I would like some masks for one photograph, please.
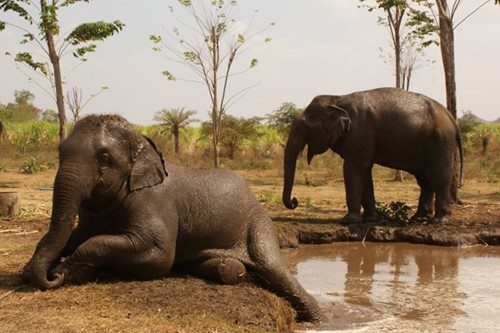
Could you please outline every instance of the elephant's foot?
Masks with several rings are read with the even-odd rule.
[[[434,224],[439,224],[448,223],[450,221],[451,217],[450,215],[444,215],[444,216],[437,217],[439,216],[434,216],[431,221]]]
[[[432,216],[433,215],[424,213],[425,214],[421,214],[417,212],[417,213],[410,218],[410,222],[417,223],[427,223],[432,221]]]
[[[51,271],[51,276],[62,276],[64,280],[64,283],[71,284],[77,284],[95,281],[97,278],[97,273],[96,268],[90,265],[85,264],[81,263],[74,263],[70,258],[64,260],[53,269]]]
[[[362,213],[356,213],[350,212],[344,216],[341,220],[340,223],[343,224],[354,224],[361,223],[363,222],[363,218],[361,214]]]
[[[21,274],[22,281],[25,283],[29,283],[30,281],[30,273],[32,265],[31,261],[29,261],[23,268]]]
[[[245,266],[239,261],[235,259],[230,258],[226,258],[221,260],[221,262],[218,268],[219,274],[222,281],[227,284],[234,284],[240,282],[245,275],[246,271]]]
[[[199,274],[204,276],[212,280],[223,283],[228,284],[235,284],[241,281],[244,277],[246,273],[245,266],[239,261],[235,259],[231,258],[214,258],[203,262],[197,270]]]
[[[372,212],[374,213],[363,213],[363,214],[362,218],[364,223],[374,223],[379,221],[380,219],[380,218],[376,212]]]

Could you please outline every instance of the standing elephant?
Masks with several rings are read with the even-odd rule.
[[[341,96],[324,95],[315,97],[302,114],[295,119],[285,148],[283,202],[287,208],[294,209],[298,204],[297,198],[291,198],[297,159],[300,152],[308,145],[307,159],[309,164],[315,154],[322,154],[330,148],[344,159],[343,171],[345,184],[348,212],[343,218],[344,223],[354,223],[376,219],[375,202],[372,175],[373,163],[396,169],[404,170],[414,175],[421,189],[417,212],[411,219],[419,221],[432,220],[437,223],[450,220],[450,190],[454,173],[454,158],[458,148],[462,162],[461,137],[455,121],[447,109],[437,102],[425,96],[395,88],[380,88]],[[436,196],[434,217],[432,206],[434,195]]]
[[[271,219],[255,198],[241,177],[230,171],[218,169],[195,170],[164,162],[162,156],[150,139],[137,134],[126,120],[116,115],[88,116],[77,123],[72,134],[59,145],[60,165],[55,178],[52,213],[49,230],[39,242],[33,256],[22,272],[23,278],[41,289],[57,288],[64,283],[80,283],[95,280],[105,268],[119,274],[142,279],[155,279],[167,275],[174,266],[187,268],[203,277],[227,283],[237,283],[247,270],[251,271],[275,292],[289,301],[297,312],[299,319],[307,321],[320,320],[320,310],[315,299],[306,292],[294,278],[283,261]],[[77,214],[79,218],[77,226],[73,228]]]

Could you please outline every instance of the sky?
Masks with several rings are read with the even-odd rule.
[[[254,86],[229,109],[227,113],[240,117],[264,116],[279,108],[282,103],[291,102],[303,108],[318,94],[338,95],[380,87],[394,85],[393,65],[384,62],[383,54],[391,51],[388,30],[377,24],[377,14],[358,8],[359,1],[352,0],[239,0],[238,7],[239,24],[245,26],[254,13],[253,27],[255,31],[267,26],[272,22],[277,23],[255,37],[261,40],[269,36],[273,41],[259,44],[247,51],[237,60],[241,66],[249,64],[253,57],[260,61],[256,67],[231,79],[230,86],[232,93]],[[85,98],[98,92],[103,85],[109,88],[86,105],[82,115],[94,113],[113,113],[122,115],[132,123],[145,125],[152,124],[155,112],[165,108],[184,108],[198,111],[197,119],[207,120],[210,104],[207,88],[203,85],[186,80],[168,81],[161,71],[169,70],[178,78],[195,79],[189,69],[174,63],[153,50],[149,35],[165,35],[175,24],[167,5],[176,5],[177,1],[161,0],[94,0],[89,3],[76,4],[59,11],[61,31],[69,31],[82,22],[120,20],[127,25],[122,32],[98,44],[96,52],[88,56],[88,60],[73,70],[75,62],[69,54],[62,61],[66,91],[76,86],[82,89]],[[483,119],[491,121],[500,117],[500,107],[497,102],[500,84],[500,7],[490,2],[457,28],[455,34],[456,72],[459,116],[468,109]],[[5,52],[16,53],[26,49],[18,44],[21,34],[17,30],[7,27],[0,35],[0,103],[14,102],[14,90],[29,90],[37,96],[33,104],[42,109],[57,109],[53,98],[28,79]],[[426,58],[432,63],[414,72],[410,89],[433,98],[445,104],[444,76],[438,47],[433,46],[426,51]],[[457,22],[484,0],[466,0],[457,14]],[[20,23],[14,15],[0,12],[0,21]],[[43,79],[37,81],[48,87]],[[32,53],[40,54],[39,48]]]

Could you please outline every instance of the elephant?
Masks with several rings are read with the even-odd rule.
[[[417,212],[412,216],[412,221],[441,223],[449,221],[451,214],[450,190],[454,175],[454,158],[460,156],[460,180],[462,176],[463,162],[461,137],[456,122],[449,111],[437,101],[423,95],[396,88],[379,88],[339,96],[321,95],[314,97],[306,109],[293,120],[284,153],[284,181],[282,200],[287,209],[297,208],[298,200],[291,196],[298,157],[307,144],[307,160],[310,164],[313,157],[330,149],[343,158],[343,172],[348,212],[340,221],[345,224],[377,221],[372,175],[372,168],[375,164],[406,171],[415,176],[420,189]]]
[[[224,283],[238,283],[247,272],[272,291],[289,301],[297,313],[297,319],[304,321],[319,321],[323,314],[316,301],[295,279],[282,259],[272,220],[249,189],[242,177],[232,171],[223,169],[193,169],[166,162],[152,140],[137,133],[132,125],[119,115],[90,115],[77,122],[72,133],[59,144],[59,165],[54,182],[53,207],[48,231],[40,240],[32,257],[22,270],[22,277],[36,287],[43,290],[59,287],[66,283],[78,284],[97,280],[102,273],[111,271],[115,276],[148,280],[162,278],[178,268],[185,268],[201,277]]]

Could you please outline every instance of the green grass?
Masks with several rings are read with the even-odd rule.
[[[58,135],[59,131],[58,124],[46,122],[47,121],[31,121],[33,122],[17,123],[6,123],[5,127],[4,140],[3,145],[8,146],[18,152],[31,152],[43,150],[52,150],[56,149],[59,142],[59,137]]]
[[[22,123],[6,123],[3,140],[0,151],[0,171],[14,167],[19,168],[24,168],[23,163],[35,154],[43,161],[57,158],[58,134],[58,124],[44,121],[33,121]],[[479,178],[492,182],[500,182],[500,124],[483,124],[475,126],[470,132],[463,135],[465,156],[464,160],[465,170],[465,178]],[[220,160],[223,167],[238,170],[265,170],[282,169],[285,137],[272,127],[263,125],[258,128],[258,135],[250,139],[245,139],[233,160],[226,157],[222,146]],[[202,135],[200,128],[188,127],[181,132],[180,141],[181,154],[177,157],[174,153],[174,142],[173,137],[158,126],[135,126],[138,132],[151,138],[163,153],[166,160],[194,167],[212,167],[211,138]],[[320,171],[328,172],[328,178],[342,178],[342,159],[337,155],[330,152],[315,156],[310,166],[306,164],[305,152],[298,158],[297,169],[303,171],[305,175],[303,179],[298,178],[296,181],[313,187],[325,185],[325,178],[315,176],[313,172]],[[485,150],[484,146],[485,137],[488,143]],[[376,167],[373,174],[380,173]],[[18,165],[12,165],[14,159]],[[72,131],[69,125],[68,132]],[[388,174],[388,178],[393,177]]]

